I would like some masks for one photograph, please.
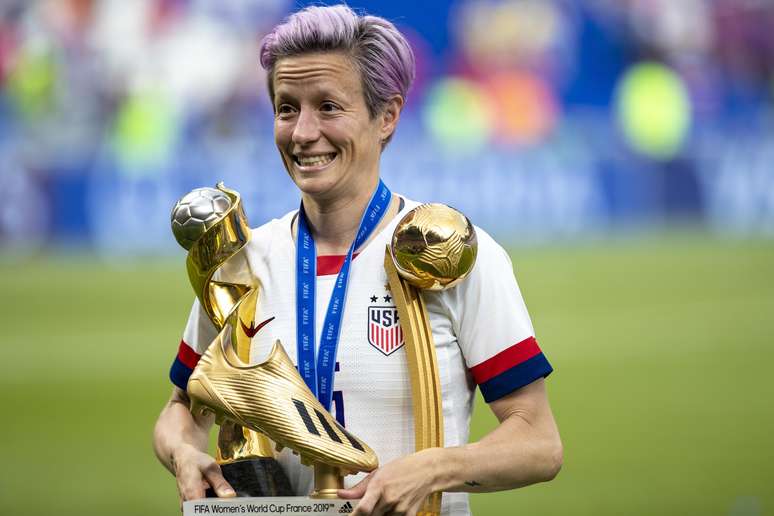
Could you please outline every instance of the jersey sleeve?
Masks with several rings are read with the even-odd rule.
[[[170,378],[173,384],[186,391],[188,380],[201,356],[217,335],[216,329],[201,306],[199,300],[195,299],[179,346],[177,355],[170,370]]]
[[[218,331],[212,323],[197,298],[194,302],[179,346],[177,355],[170,370],[170,378],[172,383],[184,390],[186,390],[188,380],[200,358],[212,341],[216,338]],[[251,245],[253,241],[223,264],[215,273],[213,277],[214,280],[245,284],[251,284],[253,280],[247,260],[247,247]]]
[[[467,366],[475,382],[479,387],[486,402],[492,402],[542,377],[549,375],[553,370],[537,343],[531,321],[514,275],[511,261],[507,253],[485,232],[477,227],[478,251],[476,263],[468,278],[455,287],[449,290],[448,309],[451,315],[455,332]]]

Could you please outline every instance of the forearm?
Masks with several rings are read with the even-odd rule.
[[[459,447],[442,449],[438,452],[436,470],[438,475],[437,490],[450,491],[487,492],[512,489],[553,479],[559,471],[562,461],[562,446],[557,434],[552,435],[537,431],[526,421],[515,415],[505,420],[492,432],[478,442]]]
[[[338,491],[339,497],[360,500],[352,516],[376,514],[414,514],[429,494],[440,491],[459,491],[484,492],[511,489],[551,479],[558,473],[562,460],[562,446],[546,395],[544,382],[541,378],[489,404],[500,423],[494,430],[478,442],[455,448],[430,448],[408,455],[385,464],[351,488]]]
[[[491,403],[490,407],[500,421],[499,425],[478,442],[459,447],[440,449],[436,452],[433,471],[437,474],[436,487],[446,491],[489,492],[516,488],[553,479],[561,468],[563,451],[559,433],[547,400],[544,381],[541,379],[500,400]]]
[[[156,455],[160,461],[170,472],[175,473],[174,459],[176,451],[185,446],[189,446],[201,451],[207,451],[209,430],[212,424],[212,418],[194,418],[189,409],[189,400],[182,390],[176,389],[172,396],[163,409],[154,428],[153,445]]]

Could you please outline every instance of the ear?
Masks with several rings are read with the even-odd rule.
[[[393,134],[399,120],[401,111],[404,104],[404,99],[399,95],[395,95],[389,99],[382,112],[380,115],[381,124],[380,133],[381,141],[384,142]]]

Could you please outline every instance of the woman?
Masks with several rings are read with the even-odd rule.
[[[340,423],[376,450],[382,467],[367,475],[350,476],[340,497],[360,499],[354,514],[414,514],[429,493],[444,490],[443,513],[469,514],[467,493],[510,489],[552,479],[561,467],[562,447],[542,379],[552,371],[538,346],[506,253],[484,232],[478,228],[479,251],[477,265],[462,284],[440,293],[424,292],[438,357],[443,401],[445,447],[414,452],[411,395],[402,343],[387,349],[368,334],[369,318],[394,311],[383,265],[384,248],[398,220],[418,203],[390,193],[379,179],[379,158],[395,131],[414,72],[413,54],[404,37],[385,19],[359,15],[342,6],[312,7],[296,13],[266,36],[261,47],[261,65],[267,70],[269,90],[275,113],[275,141],[286,170],[301,192],[302,208],[255,230],[245,253],[252,272],[261,280],[263,294],[255,320],[273,320],[253,338],[254,363],[275,338],[281,340],[309,385]],[[180,381],[157,423],[154,442],[158,458],[176,475],[181,499],[200,498],[209,485],[221,496],[234,496],[214,460],[205,453],[210,420],[191,417],[184,383]],[[468,426],[476,383],[500,424],[479,442],[467,444]],[[196,302],[183,338],[195,353],[202,354],[216,334]],[[310,471],[285,450],[279,458],[299,496],[308,493],[312,482]],[[302,250],[309,245],[317,267],[311,304],[304,307],[300,293]],[[336,320],[328,301],[343,287],[344,312]],[[305,309],[314,310],[310,323],[298,324]]]

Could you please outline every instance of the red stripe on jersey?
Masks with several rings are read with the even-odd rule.
[[[191,369],[194,369],[199,360],[201,356],[197,353],[189,346],[185,342],[181,340],[178,352],[178,359],[185,365]]]
[[[326,255],[317,257],[317,276],[331,275],[338,274],[344,262],[346,255]],[[353,253],[353,260],[357,257],[359,253]]]
[[[536,340],[534,337],[528,337],[479,364],[470,369],[475,381],[479,385],[523,362],[535,356],[541,352]]]

